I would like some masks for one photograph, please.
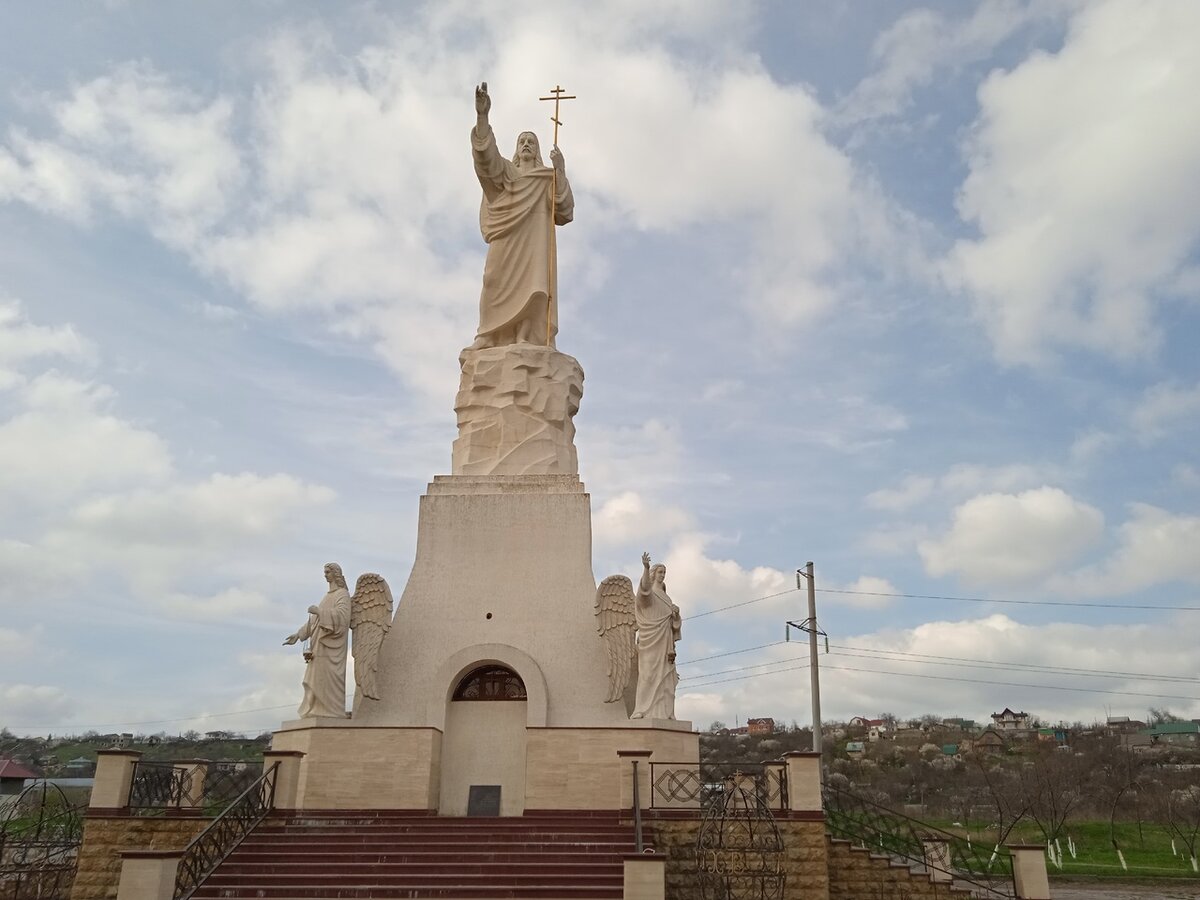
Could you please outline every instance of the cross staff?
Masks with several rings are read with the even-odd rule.
[[[548,277],[546,339],[547,347],[551,346],[552,291],[556,289],[556,233],[555,229],[557,190],[557,166],[552,165],[552,181],[550,231],[550,252],[548,256]],[[559,85],[550,91],[551,96],[539,97],[540,101],[555,101],[554,115],[550,118],[554,125],[553,147],[557,150],[557,141],[558,129],[561,124],[559,117],[561,100],[577,99],[575,95],[565,95],[565,90]]]

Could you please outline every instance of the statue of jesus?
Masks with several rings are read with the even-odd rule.
[[[477,121],[471,136],[474,167],[483,191],[480,213],[481,232],[488,245],[480,303],[480,322],[477,337],[470,350],[517,343],[546,344],[554,348],[557,329],[556,259],[553,226],[573,221],[573,196],[566,176],[564,159],[557,146],[550,151],[551,169],[543,164],[536,134],[524,131],[517,137],[516,152],[510,161],[500,154],[488,119],[491,103],[485,82],[475,89]]]

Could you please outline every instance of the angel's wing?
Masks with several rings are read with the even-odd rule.
[[[622,574],[606,577],[598,586],[595,604],[598,631],[604,643],[609,663],[608,668],[609,688],[606,703],[621,700],[628,684],[635,656],[635,634],[636,628],[635,597],[631,580]]]
[[[393,614],[393,599],[389,586],[382,576],[372,573],[365,573],[358,578],[351,602],[352,654],[354,660],[355,680],[363,695],[372,699],[379,699],[376,678],[378,652],[383,640],[390,628]]]

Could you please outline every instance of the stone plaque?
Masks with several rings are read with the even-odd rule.
[[[501,785],[470,785],[469,790],[468,809],[467,816],[500,816]]]

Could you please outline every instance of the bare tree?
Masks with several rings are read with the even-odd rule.
[[[1180,841],[1187,850],[1189,862],[1194,872],[1200,872],[1197,859],[1197,849],[1200,842],[1200,784],[1168,781],[1155,783],[1150,790],[1156,816],[1172,836]]]
[[[1028,814],[1029,804],[1015,775],[999,764],[990,765],[990,760],[982,754],[971,754],[971,767],[977,772],[982,786],[982,793],[994,813],[997,836],[992,856],[993,861],[1001,845],[1007,842],[1009,835],[1017,824]]]
[[[1084,766],[1073,754],[1060,752],[1052,747],[1034,751],[1019,769],[1018,776],[1024,799],[1028,806],[1028,814],[1038,827],[1058,867],[1062,866],[1061,853],[1057,842],[1063,831],[1067,819],[1081,802],[1083,795]]]

